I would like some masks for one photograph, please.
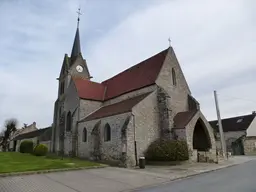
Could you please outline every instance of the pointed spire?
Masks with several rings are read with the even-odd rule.
[[[77,56],[81,53],[80,39],[79,32],[79,25],[81,12],[80,11],[80,7],[77,12],[78,14],[77,24],[77,28],[74,41],[72,50],[71,54],[71,58],[73,58]]]
[[[71,54],[71,58],[78,56],[81,52],[80,42],[79,29],[80,28],[77,28],[74,41],[72,50]]]

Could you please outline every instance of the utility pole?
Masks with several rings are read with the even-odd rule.
[[[222,125],[220,114],[219,106],[218,102],[217,93],[218,92],[214,91],[214,94],[216,109],[218,121],[218,125],[221,141],[222,151],[224,159],[226,159],[226,145],[225,141],[224,136]]]

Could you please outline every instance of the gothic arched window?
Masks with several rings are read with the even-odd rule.
[[[83,130],[83,142],[87,142],[87,129],[85,127]]]
[[[104,128],[104,141],[110,141],[111,139],[111,129],[109,124],[107,123]]]
[[[176,80],[176,74],[174,68],[172,68],[172,82],[175,87],[177,83]]]
[[[67,122],[66,127],[66,131],[71,131],[72,125],[72,118],[70,110],[67,115]]]

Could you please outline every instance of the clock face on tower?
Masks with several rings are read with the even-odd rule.
[[[82,72],[83,71],[83,67],[80,65],[78,65],[77,67],[76,65],[76,69],[78,72]]]

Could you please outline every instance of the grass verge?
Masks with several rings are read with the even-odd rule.
[[[72,168],[87,167],[100,166],[100,164],[88,161],[81,160],[74,158],[67,158],[59,159],[61,158],[41,157],[35,156],[30,154],[26,154],[15,152],[0,152],[0,173],[9,173],[18,172],[35,171],[44,170],[55,169]]]

